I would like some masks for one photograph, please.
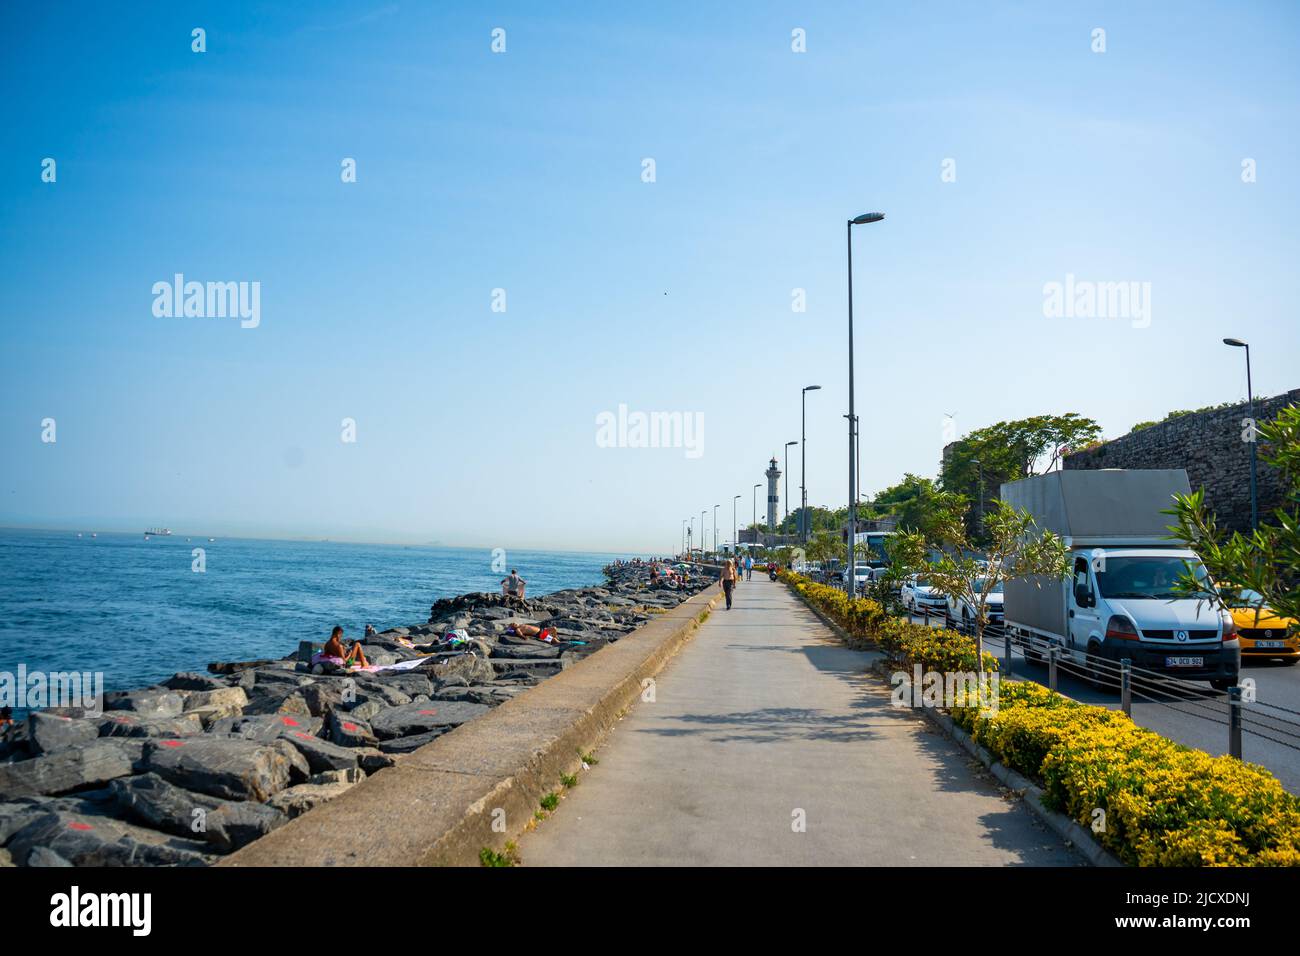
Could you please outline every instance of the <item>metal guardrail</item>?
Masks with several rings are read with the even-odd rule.
[[[1300,717],[1300,711],[1257,699],[1246,700],[1239,685],[1220,692],[1206,685],[1138,666],[1127,660],[1114,661],[1085,654],[1086,663],[1080,664],[1060,646],[1041,639],[1014,635],[1001,624],[988,624],[983,631],[984,649],[1001,652],[1005,673],[1012,674],[1013,648],[1019,648],[1029,662],[1026,650],[1045,661],[1048,670],[1047,687],[1056,691],[1061,672],[1078,677],[1103,690],[1118,690],[1122,712],[1131,716],[1133,698],[1224,727],[1228,734],[1228,753],[1241,760],[1243,735],[1248,734],[1300,752],[1300,721],[1289,717]],[[954,620],[950,625],[940,616],[939,622],[960,632],[971,633],[975,628]],[[935,626],[928,609],[920,616],[928,626]]]

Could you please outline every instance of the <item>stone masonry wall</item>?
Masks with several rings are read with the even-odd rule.
[[[1222,526],[1248,532],[1250,525],[1250,445],[1242,440],[1242,420],[1247,417],[1247,404],[1243,404],[1179,417],[1149,427],[1066,457],[1062,466],[1067,469],[1132,468],[1185,468],[1193,490],[1204,487],[1208,506],[1215,512]],[[1284,501],[1279,473],[1260,460],[1258,468],[1258,497],[1261,522]],[[1300,388],[1256,403],[1256,421],[1270,421],[1285,406],[1300,403]]]

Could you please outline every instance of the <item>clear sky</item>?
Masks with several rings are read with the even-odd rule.
[[[799,435],[799,387],[809,383],[809,500],[834,507],[847,500],[845,219],[878,208],[888,219],[855,229],[858,389],[866,492],[937,467],[948,412],[961,433],[1006,418],[1077,410],[1117,437],[1138,420],[1245,397],[1243,354],[1219,344],[1226,334],[1251,341],[1257,394],[1299,387],[1300,5],[1293,3],[376,3],[18,4],[0,5],[0,350],[0,524],[129,531],[160,523],[183,532],[571,549],[668,550],[678,544],[682,519],[718,504],[727,539],[734,494],[744,519],[768,458]],[[153,286],[179,272],[188,280],[260,282],[260,320],[155,316]],[[596,418],[623,405],[634,411],[683,412],[704,422],[700,450],[602,446]],[[1045,283],[1078,281],[1151,283],[1147,318],[1045,317]],[[356,442],[342,441],[342,419],[356,420]],[[356,160],[356,182],[341,181],[345,158]],[[492,52],[493,29],[505,29],[505,53]],[[206,30],[206,53],[190,49],[197,27]],[[56,421],[56,442],[41,441],[45,418]],[[56,182],[42,182],[44,159],[55,159]],[[806,52],[792,51],[793,30],[805,30]]]

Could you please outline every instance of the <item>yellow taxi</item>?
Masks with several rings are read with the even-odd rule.
[[[1238,599],[1229,610],[1236,626],[1243,659],[1278,659],[1289,665],[1300,663],[1300,623],[1293,618],[1281,617],[1264,605],[1262,595],[1248,589],[1241,592]]]

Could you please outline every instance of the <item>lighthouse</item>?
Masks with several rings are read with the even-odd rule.
[[[774,532],[777,527],[777,517],[779,509],[779,480],[782,474],[778,467],[776,458],[773,456],[765,473],[768,480],[767,509],[767,530]]]

